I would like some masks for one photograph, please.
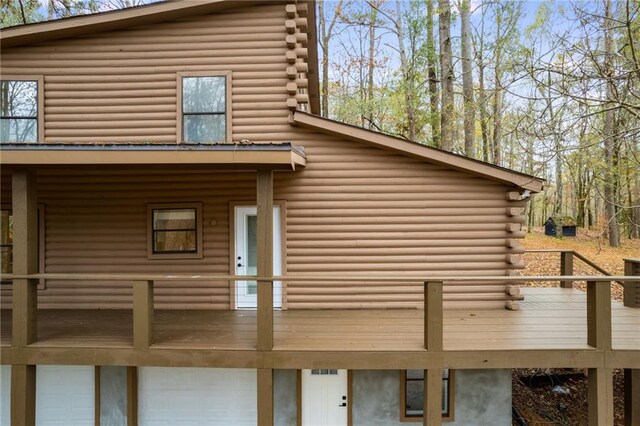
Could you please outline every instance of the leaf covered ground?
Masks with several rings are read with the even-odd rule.
[[[513,371],[513,405],[529,426],[556,425],[588,425],[586,370],[572,371],[579,374],[560,384],[558,377],[566,374],[568,370],[558,369],[522,369]],[[622,247],[616,248],[608,247],[607,242],[600,234],[579,229],[577,237],[559,239],[545,236],[542,228],[537,228],[523,240],[523,244],[527,250],[558,249],[576,250],[612,274],[624,275],[624,258],[640,258],[640,240],[622,239]],[[522,275],[556,275],[560,273],[559,253],[528,253],[524,255],[527,266]],[[615,425],[623,425],[624,389],[623,371],[617,369],[614,373],[614,399]],[[592,268],[575,258],[574,275],[600,274]],[[615,300],[622,301],[622,287],[616,284],[612,289],[612,296]],[[531,282],[527,286],[557,286],[558,282]],[[543,384],[539,387],[530,387],[531,377],[539,379]],[[576,287],[584,289],[584,283],[577,283]],[[554,390],[558,384],[562,387]],[[514,420],[514,425],[520,425]]]

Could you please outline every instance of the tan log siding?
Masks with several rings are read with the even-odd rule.
[[[49,143],[133,142],[176,143],[176,73],[182,71],[233,71],[233,77],[233,140],[274,141],[274,135],[288,131],[286,99],[286,33],[284,24],[286,17],[284,3],[235,9],[230,12],[192,18],[128,30],[108,32],[96,35],[4,50],[0,70],[2,74],[30,74],[45,75],[45,141]]]
[[[308,158],[306,169],[293,173],[276,173],[275,199],[287,200],[287,269],[289,273],[398,274],[443,274],[504,275],[515,266],[507,263],[507,255],[522,250],[506,248],[506,239],[522,236],[507,232],[505,224],[513,220],[507,216],[507,209],[524,203],[506,201],[507,186],[351,142],[290,128],[291,140],[305,147]],[[97,172],[89,170],[59,171],[39,172],[39,199],[47,208],[47,272],[138,272],[229,273],[228,201],[255,198],[255,173],[228,173],[132,171]],[[202,201],[204,217],[204,260],[146,260],[146,202]],[[291,283],[287,291],[289,308],[374,307],[419,307],[422,299],[422,285]],[[132,299],[129,284],[50,282],[38,297],[41,307],[126,307]],[[230,303],[227,282],[158,284],[156,301],[160,308],[204,308],[227,309]],[[445,295],[448,306],[502,306],[511,298],[499,282],[479,286],[446,286]],[[2,180],[3,199],[8,199],[10,178]],[[5,291],[2,300],[4,307],[10,300]]]

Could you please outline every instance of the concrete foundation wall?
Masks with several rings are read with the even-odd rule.
[[[477,425],[507,426],[511,424],[511,370],[457,370],[454,377],[455,382],[454,421],[446,422],[448,426]],[[354,370],[352,395],[353,411],[353,426],[405,426],[410,423],[400,422],[400,373],[396,370],[388,370],[376,371],[370,370],[362,371]]]
[[[117,366],[100,366],[100,426],[127,426],[127,367]]]

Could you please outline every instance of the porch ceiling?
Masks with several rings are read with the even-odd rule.
[[[290,143],[266,144],[244,143],[242,144],[187,144],[180,145],[138,144],[93,144],[89,145],[27,144],[9,144],[0,146],[0,165],[5,166],[57,166],[80,165],[107,165],[111,166],[132,165],[196,165],[209,166],[216,165],[247,169],[268,168],[287,170],[295,170],[296,166],[306,166],[306,157],[303,148]]]

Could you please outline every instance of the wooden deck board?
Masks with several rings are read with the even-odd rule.
[[[496,310],[448,310],[444,312],[444,350],[566,349],[587,349],[586,295],[579,290],[555,288],[524,288],[525,299],[519,311]],[[274,312],[275,350],[327,351],[355,350],[408,351],[423,350],[423,312],[419,310],[391,310],[302,310]],[[231,311],[157,310],[154,321],[154,348],[175,348],[252,350],[256,348],[256,312],[248,310]],[[39,310],[38,315],[38,341],[34,346],[47,347],[132,347],[132,312],[128,310]],[[640,349],[640,309],[626,308],[617,302],[613,302],[613,349]],[[0,316],[0,346],[10,346],[11,330],[11,312],[5,309]]]

